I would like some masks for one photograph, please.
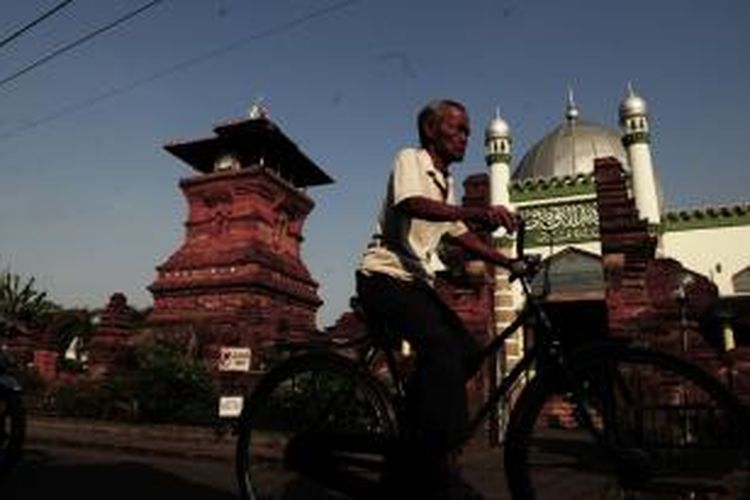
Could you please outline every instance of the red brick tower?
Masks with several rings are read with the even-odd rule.
[[[193,342],[197,342],[204,356],[214,358],[220,346],[250,347],[253,353],[252,366],[257,367],[263,363],[255,354],[276,340],[305,337],[317,331],[315,321],[316,312],[322,302],[317,294],[317,287],[301,258],[302,226],[315,203],[304,193],[306,187],[331,183],[332,179],[314,163],[261,111],[252,117],[216,127],[214,137],[165,145],[165,149],[191,166],[198,174],[181,180],[180,185],[188,203],[185,239],[179,249],[164,263],[157,267],[157,278],[149,288],[154,297],[154,308],[148,320],[148,325],[161,331],[188,334]]]
[[[89,377],[96,379],[102,378],[121,367],[126,360],[127,353],[130,349],[137,321],[137,312],[128,305],[126,296],[119,292],[111,295],[109,302],[101,314],[101,318],[95,333],[90,340],[89,353]]]

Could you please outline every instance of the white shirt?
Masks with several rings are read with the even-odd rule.
[[[467,232],[469,228],[462,222],[435,222],[411,217],[396,208],[399,203],[408,198],[419,196],[445,203],[455,204],[451,178],[446,176],[434,166],[431,158],[425,149],[405,148],[396,154],[386,193],[373,237],[363,255],[359,270],[365,274],[376,272],[386,274],[395,278],[410,281],[417,279],[432,284],[435,278],[435,272],[444,268],[436,253],[442,237],[446,235],[456,237]]]

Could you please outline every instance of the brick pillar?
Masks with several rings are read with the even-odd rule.
[[[614,158],[595,159],[595,176],[603,263],[606,286],[606,300],[610,335],[616,336],[637,337],[649,329],[648,321],[650,305],[646,284],[646,270],[649,263],[655,258],[656,238],[649,233],[647,222],[638,218],[634,201],[629,195],[624,171],[620,163]]]
[[[493,309],[493,336],[497,336],[514,321],[517,315],[516,295],[509,281],[510,274],[505,268],[496,268],[494,274]],[[498,382],[508,374],[522,357],[525,349],[523,329],[521,328],[506,340],[491,369],[491,378],[490,387],[496,386]],[[490,444],[493,445],[501,443],[508,416],[517,394],[511,392],[503,400],[497,414],[490,419],[489,436]],[[510,257],[514,255],[513,239],[506,237],[495,240],[495,245],[501,252]]]

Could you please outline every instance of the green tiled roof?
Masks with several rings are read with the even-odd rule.
[[[531,178],[520,180],[515,180],[511,183],[510,190],[511,201],[516,203],[530,200],[556,198],[595,193],[595,187],[593,174],[589,173],[581,173],[574,175],[567,175],[559,177],[543,178]]]
[[[663,223],[665,232],[720,227],[737,226],[750,225],[750,203],[744,203],[731,205],[716,206],[668,211],[664,216]]]

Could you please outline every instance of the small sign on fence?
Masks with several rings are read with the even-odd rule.
[[[251,363],[251,348],[229,347],[223,347],[220,349],[219,364],[219,371],[249,372]]]
[[[244,396],[221,396],[219,399],[219,418],[235,418],[240,416],[244,402]]]

